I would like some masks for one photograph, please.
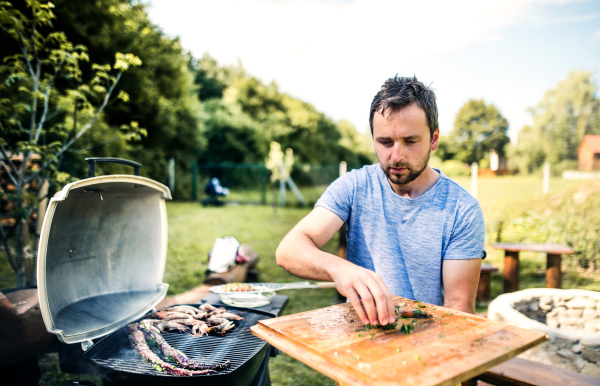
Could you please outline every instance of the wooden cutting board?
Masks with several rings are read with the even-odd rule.
[[[400,306],[418,308],[434,317],[430,319],[412,319],[416,329],[407,334],[401,331],[401,325],[410,323],[411,319],[398,319],[396,330],[386,331],[379,329],[366,330],[351,305],[348,303],[277,318],[262,320],[251,328],[252,333],[291,356],[344,385],[387,385],[452,386],[469,379],[547,340],[548,336],[537,331],[527,330],[497,322],[481,317],[437,306],[417,302],[399,297],[394,297],[394,303]]]

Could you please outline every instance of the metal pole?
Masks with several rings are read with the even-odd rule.
[[[543,192],[544,194],[548,193],[549,189],[550,175],[550,164],[549,162],[545,162],[543,166]]]
[[[477,198],[478,177],[478,164],[475,162],[471,164],[471,193],[473,197]]]

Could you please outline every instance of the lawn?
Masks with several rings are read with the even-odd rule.
[[[196,286],[202,282],[207,265],[207,254],[217,237],[234,234],[241,242],[251,245],[261,257],[258,267],[260,274],[259,280],[267,282],[288,282],[300,280],[275,265],[275,251],[278,244],[288,231],[304,216],[309,212],[310,208],[295,207],[295,199],[288,194],[289,207],[275,209],[270,206],[246,205],[231,205],[219,208],[203,208],[199,203],[181,202],[171,202],[167,204],[169,230],[169,244],[164,281],[170,284],[169,294],[180,293]],[[591,181],[564,181],[556,178],[551,181],[549,195],[543,195],[541,178],[531,177],[500,177],[492,179],[479,179],[479,198],[486,220],[488,244],[495,241],[497,224],[501,221],[508,221],[530,211],[541,212],[560,196],[566,204],[577,190],[594,186]],[[269,362],[273,385],[334,385],[333,381],[286,355],[280,355]],[[332,305],[335,290],[290,290],[280,292],[290,297],[290,302],[284,313],[289,314]],[[521,288],[544,287],[545,254],[523,253],[521,257]],[[572,269],[565,274],[564,288],[580,288],[600,290],[600,279]],[[14,276],[3,254],[0,258],[0,288],[14,287]],[[489,254],[488,261],[502,270],[503,253],[487,247]],[[492,276],[492,297],[499,295],[502,289],[502,279],[499,273]],[[325,187],[315,187],[305,191],[306,199],[314,202]],[[323,248],[332,253],[336,251],[338,240],[337,236]],[[60,379],[69,379],[57,372],[46,384],[58,384]],[[467,189],[471,186],[468,177],[456,180]],[[243,200],[244,196],[237,191],[234,201]],[[486,305],[480,305],[477,311],[485,311]],[[252,198],[259,197],[259,192],[252,192]],[[272,199],[272,192],[268,192],[268,197]]]

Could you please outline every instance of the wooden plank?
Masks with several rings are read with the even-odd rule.
[[[552,254],[548,253],[547,256],[546,284],[546,288],[561,288],[562,284],[561,265],[561,254]]]
[[[521,329],[477,316],[423,303],[418,304],[408,299],[394,297],[394,302],[398,305],[409,307],[423,306],[422,310],[432,315],[432,319],[416,319],[416,329],[407,335],[400,331],[401,325],[410,323],[411,319],[399,319],[396,330],[386,331],[380,329],[364,331],[363,326],[352,306],[348,303],[273,319],[263,320],[251,328],[252,332],[284,352],[344,385],[364,386],[369,385],[412,385],[431,386],[435,385],[452,386],[481,374],[488,369],[548,339],[543,333]]]
[[[514,358],[489,370],[477,377],[477,378],[494,385],[519,386],[590,386],[600,384],[600,379],[595,377],[578,373],[560,368],[518,358]]]
[[[561,244],[555,244],[547,243],[543,244],[513,243],[497,243],[492,245],[493,248],[516,252],[521,251],[528,251],[541,252],[555,254],[572,254],[576,251],[566,246]]]
[[[519,252],[517,252],[506,250],[505,253],[504,266],[503,275],[504,279],[503,284],[503,289],[504,293],[515,292],[519,290]]]

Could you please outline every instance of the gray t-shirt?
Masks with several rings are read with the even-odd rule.
[[[450,259],[478,259],[484,256],[485,223],[479,202],[465,190],[438,170],[440,177],[433,187],[420,196],[413,199],[400,196],[393,191],[379,163],[351,171],[331,184],[315,205],[324,207],[340,217],[347,224],[347,259],[353,263],[378,273],[392,294],[442,306],[442,261]]]

